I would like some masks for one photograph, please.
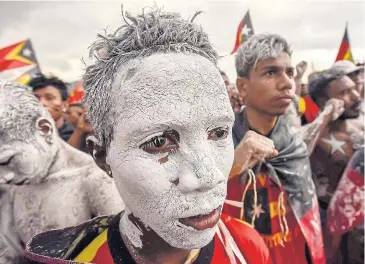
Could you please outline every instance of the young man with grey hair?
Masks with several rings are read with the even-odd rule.
[[[248,225],[221,213],[226,194],[227,180],[233,160],[233,148],[231,130],[234,118],[224,83],[217,66],[217,55],[204,31],[193,22],[196,15],[188,22],[176,14],[153,10],[137,16],[125,15],[125,24],[110,36],[100,36],[92,48],[92,55],[96,54],[96,62],[88,67],[84,76],[85,102],[90,121],[95,129],[96,137],[89,139],[88,143],[97,164],[112,176],[127,208],[118,215],[98,218],[78,226],[38,235],[29,242],[25,254],[32,263],[89,263],[105,264],[162,263],[180,264],[187,263],[252,264],[269,263],[268,250],[258,233]]]
[[[252,36],[241,45],[236,56],[237,88],[244,99],[245,107],[242,112],[237,114],[233,128],[233,139],[235,147],[235,154],[231,178],[228,184],[228,194],[224,211],[232,216],[246,221],[252,224],[259,232],[267,244],[274,263],[325,263],[317,199],[311,174],[307,148],[302,139],[291,132],[290,122],[283,116],[287,108],[292,102],[295,92],[294,77],[294,68],[292,64],[290,47],[284,38],[275,34],[260,34]]]
[[[17,84],[0,82],[0,189],[6,191],[0,193],[0,263],[13,264],[19,264],[17,258],[23,255],[23,245],[36,234],[55,228],[63,228],[69,225],[79,224],[99,215],[116,213],[123,209],[124,205],[112,180],[107,174],[97,167],[90,156],[75,149],[62,140],[58,135],[56,125],[51,115],[27,87]]]

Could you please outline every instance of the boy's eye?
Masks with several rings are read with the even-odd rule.
[[[221,140],[227,138],[228,134],[228,127],[220,127],[209,131],[208,134],[208,139],[211,140]]]

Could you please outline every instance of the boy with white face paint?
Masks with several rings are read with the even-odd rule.
[[[250,226],[220,213],[226,194],[227,180],[233,161],[233,148],[231,132],[234,117],[223,80],[216,65],[217,55],[203,30],[192,22],[197,14],[189,21],[184,20],[177,14],[155,10],[135,17],[125,14],[126,24],[118,29],[113,35],[99,38],[92,47],[91,54],[98,54],[95,64],[87,68],[84,78],[85,102],[90,120],[98,136],[89,139],[88,143],[96,163],[113,177],[126,206],[126,210],[115,216],[99,218],[79,226],[38,235],[28,243],[25,256],[34,263],[67,263],[68,259],[79,263],[91,262],[100,264],[127,263],[270,263],[267,249],[260,237]]]

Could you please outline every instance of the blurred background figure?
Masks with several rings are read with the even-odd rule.
[[[49,77],[41,75],[32,79],[28,85],[32,88],[35,95],[40,101],[43,106],[45,106],[52,116],[55,122],[60,137],[72,146],[86,152],[86,137],[93,132],[93,128],[86,119],[86,111],[80,102],[75,102],[70,105],[68,103],[69,96],[67,91],[67,87],[66,83],[54,76]]]
[[[67,102],[68,96],[67,87],[65,83],[61,80],[56,77],[47,77],[43,75],[39,75],[30,81],[29,86],[33,88],[33,92],[38,99],[40,100],[41,104],[47,108],[55,122],[59,135],[63,140],[67,142],[70,138],[74,131],[74,127],[64,119],[64,112],[66,112],[68,106]]]
[[[231,84],[228,77],[225,72],[221,71],[220,72],[226,86],[229,97],[231,104],[232,108],[234,111],[235,112],[240,112],[244,104],[243,99],[238,92],[235,86]]]
[[[93,128],[86,118],[87,113],[85,108],[81,102],[78,102],[69,104],[67,109],[65,113],[65,117],[66,121],[72,125],[75,129],[73,134],[70,138],[68,142],[70,144],[82,151],[87,152],[86,143],[86,138],[93,133],[94,129]]]

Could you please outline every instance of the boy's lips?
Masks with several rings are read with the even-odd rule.
[[[190,217],[185,218],[181,218],[180,217],[179,222],[187,226],[193,227],[195,229],[200,231],[212,228],[217,224],[220,218],[220,207],[218,208],[213,210],[213,211],[206,215],[201,215]]]

